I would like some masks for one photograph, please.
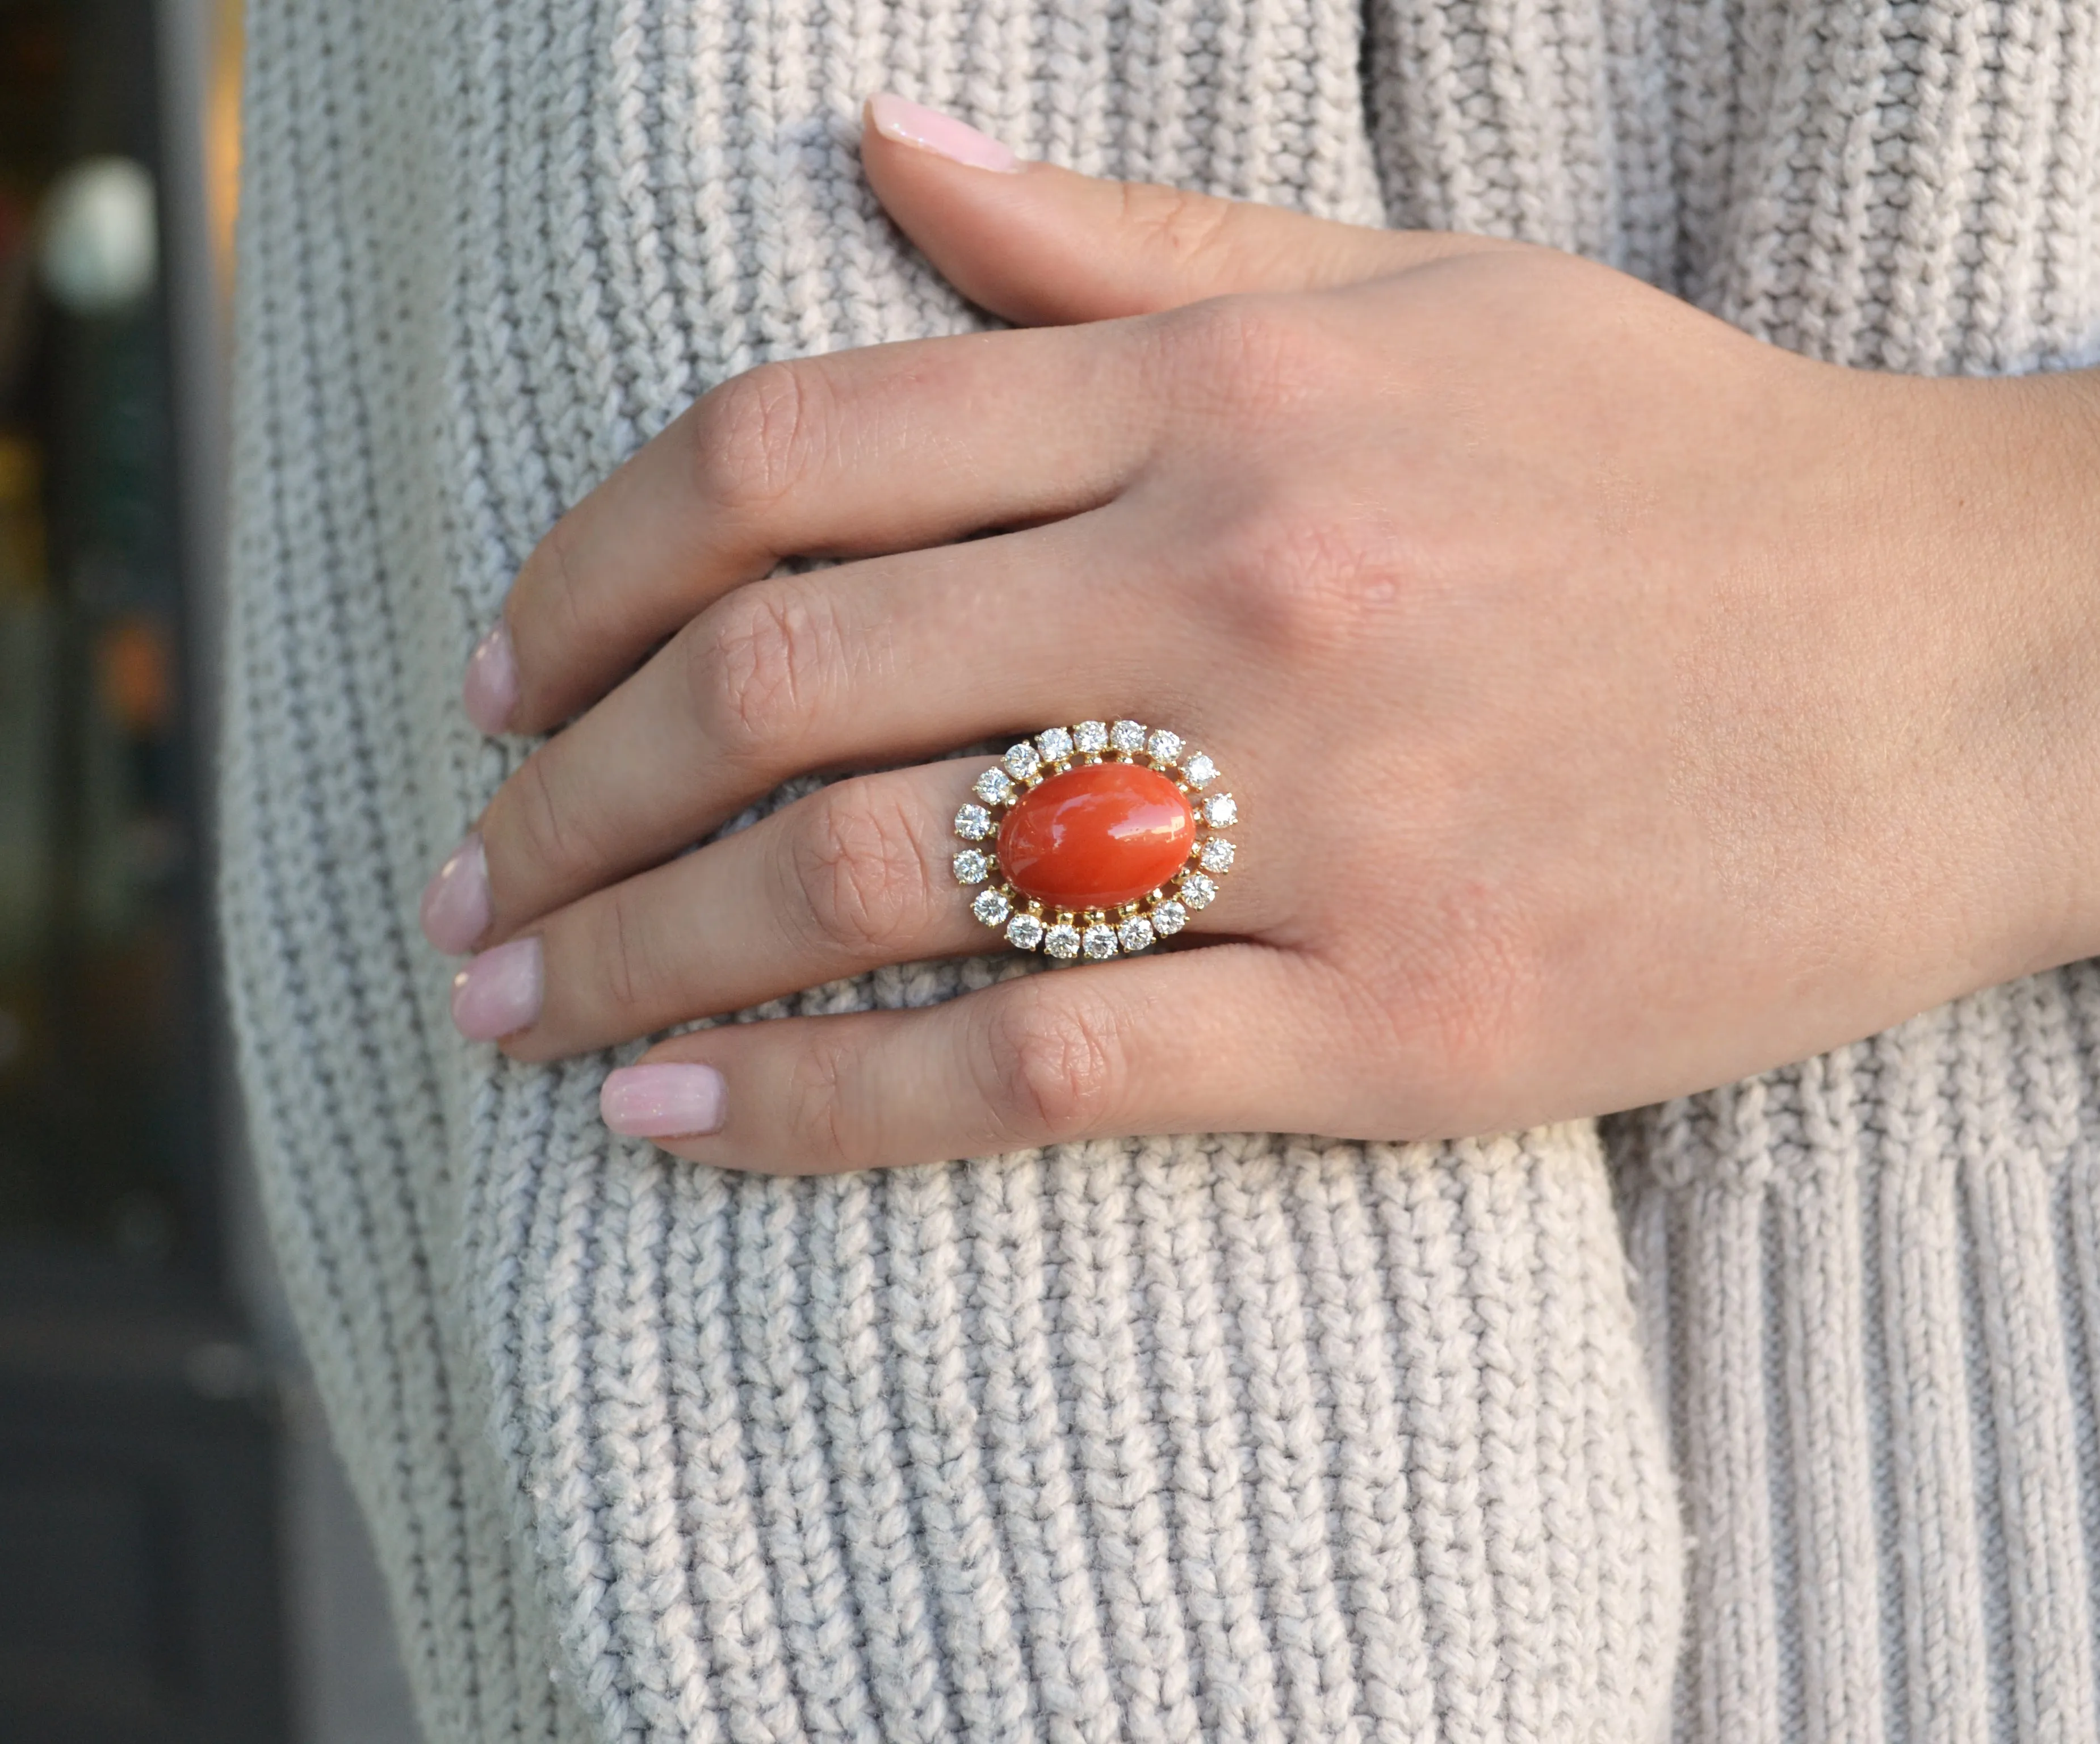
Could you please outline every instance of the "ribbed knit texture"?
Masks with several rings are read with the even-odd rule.
[[[518,755],[473,735],[457,708],[460,667],[518,562],[555,516],[709,383],[764,359],[970,327],[977,319],[899,242],[858,179],[852,146],[858,98],[888,86],[960,112],[1029,154],[1370,222],[1444,223],[1569,246],[1652,278],[1777,343],[1881,368],[2012,370],[2100,355],[2100,92],[2090,5],[1443,4],[1299,0],[260,0],[252,7],[223,854],[224,920],[257,1156],[319,1381],[374,1530],[432,1744],[472,1740],[1639,1739],[1676,1724],[1686,1740],[2080,1739],[2095,1729],[2100,981],[2080,969],[1979,997],[1810,1066],[1609,1125],[1613,1168],[1587,1126],[1432,1150],[1238,1137],[1103,1145],[875,1177],[784,1183],[716,1174],[607,1137],[594,1114],[604,1057],[527,1070],[452,1038],[444,967],[416,936],[415,894]],[[993,974],[983,965],[891,970],[774,1007],[810,1012],[929,1002]],[[1682,1566],[1666,1405],[1693,1553]]]

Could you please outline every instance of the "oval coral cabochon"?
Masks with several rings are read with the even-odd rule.
[[[1137,765],[1113,762],[1080,766],[1046,779],[1017,800],[1001,822],[996,847],[1000,866],[1014,888],[1049,907],[1065,910],[1111,909],[1140,899],[1170,880],[1187,860],[1196,828],[1191,807],[1173,780],[1161,772]]]

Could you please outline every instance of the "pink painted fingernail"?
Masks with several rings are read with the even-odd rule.
[[[614,1071],[605,1079],[601,1093],[601,1114],[607,1128],[620,1135],[653,1138],[711,1133],[721,1127],[725,1114],[726,1091],[724,1076],[712,1066],[694,1063],[666,1063],[624,1067]]]
[[[426,885],[421,903],[421,925],[427,941],[438,950],[452,956],[466,952],[487,929],[492,917],[492,902],[483,841],[478,832],[469,833]]]
[[[1021,168],[1021,161],[1008,147],[953,117],[889,92],[870,98],[867,106],[867,121],[881,136],[936,153],[971,168],[1010,173]]]
[[[470,1040],[493,1040],[526,1027],[537,1018],[541,1007],[543,988],[542,947],[539,938],[528,936],[497,946],[473,958],[454,978],[451,1011],[456,1027]]]
[[[490,736],[503,734],[518,699],[519,680],[513,644],[507,625],[501,620],[483,636],[469,660],[462,687],[462,700],[465,713],[477,728]]]

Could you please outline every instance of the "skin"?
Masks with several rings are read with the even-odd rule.
[[[2100,681],[2100,394],[2092,373],[1995,382],[1915,380],[1835,369],[1767,347],[1632,279],[1552,250],[1354,227],[1029,165],[1012,174],[968,167],[869,131],[865,170],[895,221],[962,292],[1021,329],[768,365],[711,391],[564,519],[527,563],[505,607],[522,683],[512,731],[554,733],[496,796],[481,823],[495,915],[480,947],[534,932],[545,946],[544,1009],[501,1046],[534,1062],[591,1049],[886,964],[986,949],[947,868],[950,820],[982,762],[935,762],[951,747],[1092,716],[1168,724],[1215,757],[1242,809],[1239,867],[1177,950],[1006,982],[935,1009],[717,1027],[659,1044],[647,1061],[705,1061],[725,1075],[725,1124],[665,1148],[717,1165],[793,1172],[889,1165],[1127,1132],[1257,1129],[1393,1139],[1506,1130],[1688,1093],[1864,1036],[1962,993],[2100,951],[2095,687]],[[681,849],[794,774],[904,764],[842,781],[699,852]],[[765,578],[790,554],[847,559],[817,573]]]

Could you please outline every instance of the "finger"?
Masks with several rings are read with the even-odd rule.
[[[539,1006],[522,1025],[514,1009],[498,1015],[507,1052],[524,1059],[551,1059],[630,1039],[689,1019],[726,1013],[890,962],[990,949],[999,940],[973,920],[952,869],[954,814],[968,793],[974,763],[928,766],[836,784],[710,846],[555,911],[533,930],[542,965]],[[507,943],[468,965],[470,982],[481,964],[515,947]]]
[[[1321,1039],[1334,1018],[1318,987],[1325,971],[1307,960],[1261,945],[1238,943],[1010,980],[929,1009],[791,1019],[717,1027],[671,1039],[606,1081],[601,1107],[615,1130],[656,1139],[673,1153],[705,1163],[776,1174],[808,1174],[930,1162],[1128,1133],[1226,1130],[1327,1131],[1357,1116],[1327,1062],[1337,1053]]]
[[[680,850],[791,776],[810,771],[931,757],[1007,727],[1029,730],[1071,706],[1073,677],[1022,614],[999,603],[1039,596],[1043,576],[1086,576],[1101,568],[1101,552],[1130,544],[1113,510],[1019,534],[805,576],[779,576],[739,589],[692,623],[602,704],[538,748],[496,793],[479,826],[491,900],[479,911],[488,937],[496,939],[558,906]],[[1138,638],[1109,639],[1090,656],[1085,709],[1127,713],[1141,693],[1162,707],[1175,701],[1158,684],[1158,650]]]
[[[1006,949],[999,935],[971,915],[973,890],[957,881],[953,823],[978,764],[954,761],[838,783],[673,863],[591,894],[550,915],[529,935],[487,951],[461,971],[454,1003],[461,1028],[475,1039],[501,1039],[512,1056],[530,1061],[559,1057],[632,1039],[693,1018],[721,1014],[885,965]],[[1238,929],[1258,925],[1257,881],[1239,877],[1229,915]]]
[[[1454,254],[1521,245],[1451,233],[1385,231],[1314,219],[1279,208],[1156,186],[1087,177],[1048,164],[1019,161],[1006,148],[953,119],[892,95],[870,99],[865,112],[862,153],[866,174],[887,210],[948,280],[975,302],[1011,320],[1028,325],[1076,323],[1151,312],[1233,293],[1298,291],[1359,283]]]
[[[989,528],[1023,525],[1075,513],[1107,500],[1149,449],[1158,421],[1131,369],[1132,336],[1000,333],[880,347],[762,366],[712,389],[559,521],[520,569],[492,641],[470,670],[469,712],[485,731],[541,732],[568,718],[603,692],[652,647],[710,602],[792,556],[849,556],[938,545]]]

